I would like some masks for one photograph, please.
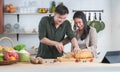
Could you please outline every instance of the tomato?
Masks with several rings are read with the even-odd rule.
[[[76,59],[75,62],[80,62],[80,60],[78,59]]]
[[[56,60],[55,58],[53,61],[54,63],[58,61]]]

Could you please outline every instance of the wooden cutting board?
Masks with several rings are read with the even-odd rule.
[[[76,59],[74,58],[66,58],[58,57],[58,60],[62,62],[75,62]]]
[[[60,57],[59,56],[58,61],[65,62],[93,62],[93,58],[85,59],[81,59],[69,58],[64,58]]]

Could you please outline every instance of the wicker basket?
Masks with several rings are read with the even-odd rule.
[[[8,65],[13,64],[17,62],[17,60],[3,60],[5,61],[0,61],[0,65]],[[7,37],[2,37],[1,39],[0,37],[0,41],[4,40],[8,40],[11,45],[12,48],[13,46],[13,40],[11,38]]]
[[[0,65],[8,65],[13,64],[17,62],[17,60],[3,60],[5,61],[0,61]]]

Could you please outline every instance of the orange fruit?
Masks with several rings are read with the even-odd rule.
[[[15,60],[17,59],[13,56],[9,57],[9,60]]]
[[[16,8],[11,8],[10,11],[10,13],[12,13],[16,12]]]
[[[8,4],[9,8],[14,8],[13,4],[9,4],[9,6]]]
[[[8,5],[6,8],[6,11],[9,11],[10,9]]]

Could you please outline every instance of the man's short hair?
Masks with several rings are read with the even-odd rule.
[[[55,12],[61,15],[64,15],[69,13],[68,8],[65,6],[61,4],[57,6],[55,10]]]

